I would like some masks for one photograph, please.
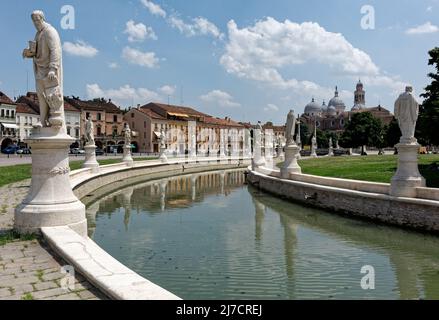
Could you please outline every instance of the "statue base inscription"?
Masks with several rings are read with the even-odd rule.
[[[301,169],[297,162],[297,160],[300,149],[297,145],[291,145],[285,147],[285,160],[283,165],[281,169],[281,178],[288,179],[290,174],[299,174],[301,173]]]
[[[391,181],[390,195],[398,197],[416,197],[416,187],[426,187],[425,180],[420,173],[418,167],[418,158],[419,144],[415,143],[408,144],[400,143],[395,146],[398,150],[398,169]]]
[[[21,234],[32,233],[40,233],[40,228],[44,227],[65,226],[69,226],[80,235],[87,236],[87,222],[85,214],[85,207],[74,194],[71,187],[69,175],[70,170],[69,163],[69,147],[75,140],[66,134],[57,132],[51,128],[40,128],[34,131],[33,137],[25,141],[32,147],[32,175],[31,186],[28,195],[16,209],[15,214],[14,229]]]
[[[96,149],[96,145],[87,145],[84,147],[85,151],[85,161],[82,166],[82,168],[92,168],[94,173],[99,171],[99,164],[96,159],[96,155],[95,151]]]

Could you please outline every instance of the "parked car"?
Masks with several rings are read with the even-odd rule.
[[[24,148],[17,150],[17,154],[32,154],[31,150],[28,148]]]
[[[84,150],[77,148],[72,148],[71,150],[70,148],[70,153],[72,154],[76,154],[76,155],[80,154],[84,154],[85,152]]]
[[[17,150],[19,150],[19,147],[17,146],[10,146],[2,150],[2,153],[7,154],[13,154],[17,153]]]
[[[104,155],[104,151],[102,149],[98,148],[96,148],[95,153],[97,155]]]

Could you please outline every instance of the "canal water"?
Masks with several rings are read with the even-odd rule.
[[[115,258],[139,274],[184,299],[439,299],[439,237],[431,236],[347,218],[282,200],[246,185],[243,171],[235,170],[180,176],[150,182],[144,177],[118,182],[97,191],[83,199],[87,206],[90,237]]]

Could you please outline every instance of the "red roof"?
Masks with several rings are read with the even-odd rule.
[[[26,96],[23,96],[18,99],[17,98],[17,103],[20,103],[28,105],[31,109],[32,108],[38,115],[40,111],[39,105],[38,95],[34,92],[28,92]],[[64,110],[67,111],[76,112],[80,112],[80,110],[71,105],[64,97]]]
[[[37,112],[33,109],[27,104],[23,103],[17,103],[16,106],[16,113],[31,114],[38,115],[38,112]]]
[[[222,126],[226,126],[241,127],[239,128],[244,127],[243,125],[230,119],[231,118],[224,119],[211,117],[209,116],[210,117],[205,117],[203,123],[210,124],[212,124]]]
[[[103,111],[111,113],[117,113],[119,114],[123,112],[116,106],[116,105],[111,102],[111,100],[107,101],[103,99],[98,99],[86,101],[84,101],[80,99],[75,97],[73,98],[65,97],[65,101],[66,101],[73,106],[81,110],[99,111]]]
[[[2,92],[0,90],[0,103],[10,104],[14,104],[14,102],[6,95]]]
[[[166,118],[162,116],[150,109],[142,108],[138,108],[140,109],[134,109],[147,115],[151,118],[156,119],[165,120]]]
[[[163,114],[164,117],[164,113],[168,113],[185,114],[189,116],[198,117],[203,117],[210,116],[206,114],[198,111],[190,107],[181,106],[164,104],[160,103],[153,102],[148,104],[141,107],[141,108],[152,109],[156,111],[154,112],[158,112],[162,113],[158,110],[163,110]]]

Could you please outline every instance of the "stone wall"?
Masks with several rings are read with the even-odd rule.
[[[353,217],[364,218],[383,223],[424,231],[439,233],[439,201],[435,201],[422,199],[398,198],[384,194],[360,191],[315,184],[307,182],[287,180],[277,178],[253,171],[248,174],[248,182],[265,191],[286,199],[297,202]]]

